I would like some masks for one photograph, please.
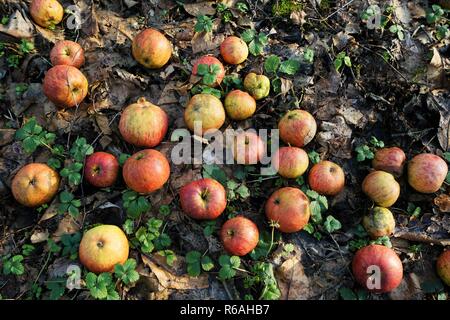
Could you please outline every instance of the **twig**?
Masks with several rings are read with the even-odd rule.
[[[336,14],[343,10],[355,1],[356,0],[350,0],[350,1],[334,12],[329,15],[325,18],[322,20],[327,20]]]

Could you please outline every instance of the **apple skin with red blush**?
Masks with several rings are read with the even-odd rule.
[[[104,152],[96,152],[86,158],[84,176],[87,181],[92,185],[99,188],[104,188],[112,186],[115,182],[117,178],[119,170],[119,164],[115,156],[111,154]]]
[[[220,233],[220,237],[222,241],[224,247],[227,252],[233,255],[238,256],[244,256],[249,253],[257,246],[259,239],[259,231],[255,223],[249,219],[242,216],[238,216],[231,219],[225,222],[221,229]]]

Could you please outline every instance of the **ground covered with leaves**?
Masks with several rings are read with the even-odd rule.
[[[319,0],[298,1],[280,0],[198,2],[186,1],[82,0],[62,1],[64,8],[75,5],[81,16],[81,29],[75,29],[75,15],[66,10],[64,21],[53,30],[44,29],[34,24],[29,17],[27,1],[12,0],[2,4],[0,10],[0,103],[1,109],[0,128],[0,297],[6,299],[448,299],[448,291],[435,272],[435,259],[450,242],[450,200],[448,180],[437,194],[425,195],[414,192],[404,177],[400,178],[401,196],[392,209],[398,225],[392,238],[380,238],[375,242],[393,247],[400,256],[404,267],[404,278],[399,288],[389,294],[375,295],[363,291],[353,281],[350,265],[354,252],[371,241],[360,224],[362,217],[373,204],[361,192],[361,182],[370,169],[374,151],[383,146],[401,146],[409,159],[421,152],[433,152],[450,162],[450,117],[449,76],[450,48],[449,13],[432,1],[385,1],[377,12],[375,1]],[[186,127],[183,118],[184,107],[192,94],[206,91],[222,97],[231,89],[241,87],[243,78],[250,70],[267,75],[271,81],[271,95],[257,104],[257,111],[252,118],[239,122],[226,121],[224,128],[276,129],[278,120],[287,110],[297,108],[308,110],[318,121],[318,131],[314,140],[305,148],[312,164],[326,158],[342,166],[346,176],[346,188],[337,196],[327,198],[309,190],[303,177],[293,181],[274,176],[260,176],[258,166],[190,165],[171,165],[171,177],[163,189],[146,196],[128,190],[121,179],[110,189],[95,189],[82,180],[84,156],[103,149],[117,156],[121,164],[138,149],[124,142],[117,128],[121,110],[142,96],[165,110],[170,119],[169,131],[163,143],[156,148],[168,156],[178,141],[171,141],[172,131]],[[86,51],[86,63],[81,69],[89,81],[89,97],[77,108],[60,110],[43,95],[42,86],[43,75],[50,68],[49,53],[55,41],[67,39],[79,42]],[[78,260],[78,246],[83,232],[92,225],[105,223],[121,226],[129,238],[132,248],[129,261],[112,272],[96,275],[83,269]],[[52,202],[36,209],[25,208],[15,202],[10,190],[11,180],[19,168],[30,162],[44,162],[57,169],[63,180],[58,194]],[[292,234],[281,234],[266,222],[263,203],[275,189],[287,185],[303,188],[311,200],[312,218],[305,230]],[[226,211],[217,221],[199,223],[182,214],[177,193],[183,185],[202,176],[214,178],[227,187],[228,203]],[[219,45],[227,35],[239,35],[250,47],[249,60],[238,66],[226,65],[227,77],[217,90],[206,89],[190,78],[193,61],[205,53],[219,57]],[[226,256],[216,232],[227,218],[241,214],[256,222],[262,234],[258,247],[248,256],[242,258]],[[174,53],[169,63],[160,70],[148,70],[137,64],[131,54],[131,40],[141,30],[150,26],[161,30],[174,45]]]

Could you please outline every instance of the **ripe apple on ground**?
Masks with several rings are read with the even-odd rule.
[[[381,207],[375,207],[371,209],[368,215],[364,216],[362,223],[365,229],[371,238],[376,239],[383,236],[390,236],[394,232],[395,228],[395,221],[394,217],[392,213],[389,209]]]
[[[446,250],[438,257],[436,267],[438,275],[447,286],[450,286],[450,250]]]
[[[80,104],[86,96],[88,92],[88,82],[85,76],[76,67],[65,65],[57,65],[48,70],[43,81],[43,90],[48,99],[57,105],[60,106],[69,108]]]
[[[239,90],[234,90],[227,94],[224,103],[225,109],[228,116],[233,120],[244,120],[252,116],[256,110],[256,102],[254,98],[246,92]]]
[[[208,68],[208,73],[210,74],[214,74],[215,79],[212,79],[213,83],[209,84],[210,83],[203,83],[213,87],[217,87],[222,81],[225,75],[225,70],[222,63],[216,58],[212,56],[208,55],[205,55],[196,60],[193,65],[192,71],[192,75],[194,76],[198,76],[198,69],[200,65],[206,65]],[[213,70],[212,68],[216,68],[218,70]]]
[[[313,116],[308,112],[304,110],[297,109],[288,111],[280,120],[278,124],[279,133],[280,137],[284,142],[293,146],[302,147],[308,144],[314,137],[316,133],[317,129],[317,125],[315,120]]]
[[[244,80],[244,87],[246,91],[250,93],[250,94],[255,100],[259,100],[264,98],[268,96],[270,91],[270,82],[269,78],[264,75],[258,75],[252,72],[247,74]]]
[[[423,193],[432,193],[437,192],[445,181],[448,171],[448,167],[445,161],[440,157],[433,154],[425,153],[417,155],[409,162],[407,172],[408,170],[408,183],[417,191]]]
[[[96,152],[89,156],[88,156],[85,163],[84,176],[89,183],[95,187],[104,188],[112,186],[116,181],[119,169],[119,164],[115,156],[111,154],[104,152]]]
[[[202,135],[207,131],[213,129],[219,129],[225,121],[225,111],[221,101],[215,96],[208,94],[197,94],[192,97],[188,103],[185,110],[184,117],[185,122],[188,128],[195,133]],[[195,122],[198,122],[201,132],[194,132]]]
[[[282,147],[277,150],[277,152],[273,155],[272,160],[273,166],[280,176],[287,178],[293,179],[297,178],[305,173],[308,167],[309,163],[309,159],[307,153],[303,149],[296,147]]]
[[[154,29],[150,28],[142,31],[135,36],[132,43],[132,54],[135,60],[146,68],[155,69],[163,67],[169,60],[172,54],[172,46],[170,42],[162,33]]]
[[[364,178],[362,185],[362,189],[365,194],[373,201],[379,206],[384,207],[389,207],[393,205],[397,200],[400,194],[400,186],[392,174],[382,171],[373,171],[368,175]]]
[[[30,5],[29,10],[32,17],[35,23],[42,27],[47,28],[53,28],[62,21],[64,13],[64,9],[60,3],[56,0],[33,0]]]
[[[389,292],[398,287],[402,280],[403,276],[403,267],[401,261],[396,253],[391,249],[382,245],[371,244],[358,250],[355,255],[352,262],[352,269],[354,277],[359,284],[369,291],[377,293],[382,293]]]
[[[233,139],[233,148],[232,150],[234,159],[235,159],[237,164],[245,164],[243,165],[255,164],[262,159],[265,153],[265,145],[263,141],[255,132],[251,131],[241,131],[236,134]]]
[[[39,163],[30,163],[21,168],[14,177],[11,184],[11,188],[14,198],[21,204],[28,207],[37,207],[50,201],[58,191],[60,179],[58,173],[45,164]]]
[[[168,117],[165,111],[159,107],[149,102],[144,97],[140,97],[136,102],[126,107],[122,113],[119,123],[119,130],[125,141],[136,146],[145,147],[154,147],[161,143],[168,130]]]
[[[384,148],[380,149],[376,152],[373,160],[372,161],[372,165],[374,169],[379,170],[385,171],[392,174],[397,177],[401,176],[403,172],[404,165],[406,160],[406,156],[402,149],[395,147],[391,147],[389,148]]]
[[[183,212],[194,219],[203,220],[212,220],[220,216],[225,209],[227,204],[226,191],[224,187],[216,180],[208,178],[204,178],[190,183],[181,188],[180,193],[180,202]]]
[[[85,62],[84,51],[82,47],[78,43],[68,40],[64,40],[62,41],[58,41],[55,45],[50,52],[50,58],[51,62],[54,66],[57,65],[68,65],[72,66],[76,68],[80,68]]]
[[[259,231],[257,227],[254,222],[247,218],[240,216],[231,219],[225,222],[222,227],[220,233],[220,237],[224,247],[227,252],[233,255],[239,256],[243,256],[249,253],[257,246],[259,239]]]
[[[299,231],[306,225],[307,225],[310,217],[310,212],[309,199],[300,189],[291,187],[284,187],[274,192],[267,201],[265,207],[265,211],[267,218],[271,221],[277,222],[279,226],[279,230],[282,232],[291,233]]]
[[[129,247],[128,240],[124,232],[118,227],[114,225],[101,225],[88,230],[83,236],[79,248],[79,258],[82,264],[90,271],[96,273],[109,272],[113,271],[115,265],[125,263],[128,258],[129,252]]]
[[[220,51],[223,58],[225,62],[235,65],[239,64],[243,62],[247,59],[248,55],[248,47],[246,43],[240,38],[235,36],[228,36],[222,43],[220,47]]]
[[[334,196],[343,190],[345,183],[345,176],[344,172],[340,166],[330,161],[321,161],[313,166],[310,171],[308,177],[308,182],[312,190],[324,195]]]
[[[168,161],[162,153],[156,150],[150,149],[145,149],[134,154],[126,160],[123,169],[123,177],[126,184],[129,188],[139,193],[149,193],[160,189],[167,181],[170,175],[170,166]]]

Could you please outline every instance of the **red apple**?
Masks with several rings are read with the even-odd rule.
[[[233,143],[233,156],[237,163],[238,164],[246,164],[244,165],[255,164],[261,160],[265,153],[265,145],[263,141],[255,132],[251,131],[241,131],[234,136]]]
[[[222,81],[225,75],[225,70],[221,62],[216,58],[212,56],[207,55],[201,57],[197,60],[195,61],[193,65],[192,73],[193,77],[198,75],[198,69],[199,65],[206,65],[208,68],[208,73],[216,75],[215,76],[215,82],[211,84],[207,83],[203,83],[213,87],[215,87],[219,85]],[[217,69],[216,73],[213,69],[214,68],[218,68]],[[215,67],[211,66],[215,65]]]
[[[378,150],[375,154],[375,156],[372,162],[373,169],[385,171],[392,174],[397,177],[401,176],[403,172],[404,165],[406,160],[406,156],[402,149],[396,147],[384,148]]]
[[[308,177],[308,182],[311,189],[319,193],[324,195],[333,196],[337,194],[343,190],[345,183],[345,177],[344,172],[340,166],[330,161],[321,161],[313,166],[310,171]]]
[[[141,97],[134,103],[126,107],[122,113],[119,124],[119,130],[125,141],[136,146],[145,147],[153,147],[161,143],[168,130],[168,117],[165,111],[159,107],[149,102],[143,97]]]
[[[85,76],[75,67],[66,65],[57,65],[48,70],[43,81],[43,90],[48,99],[59,106],[66,107],[72,107],[81,103],[88,93],[88,82]]]
[[[196,134],[201,135],[205,133],[206,131],[214,129],[219,129],[225,121],[225,111],[221,101],[215,96],[208,94],[197,94],[192,97],[188,103],[185,110],[184,117],[185,122],[188,128]],[[200,132],[194,132],[196,122],[199,126]]]
[[[389,209],[380,207],[375,207],[371,209],[368,215],[364,216],[362,223],[365,229],[370,236],[374,239],[385,236],[390,236],[394,232],[395,228],[395,221],[394,217],[392,213]]]
[[[112,186],[116,181],[119,169],[119,164],[116,158],[111,154],[104,152],[96,152],[89,156],[88,156],[85,163],[84,176],[89,183],[95,187],[104,188]]]
[[[397,200],[400,194],[400,186],[397,182],[392,174],[382,171],[373,171],[368,175],[364,178],[362,185],[362,189],[365,194],[373,201],[379,206],[384,207],[389,207],[393,205]]]
[[[82,47],[77,43],[72,41],[66,40],[58,41],[55,45],[50,52],[50,58],[51,62],[54,66],[57,65],[67,65],[72,66],[76,68],[80,68],[85,62],[84,51]]]
[[[308,167],[309,163],[309,159],[307,153],[303,149],[295,147],[282,147],[273,155],[272,160],[273,166],[277,171],[279,175],[285,178],[289,178],[294,179],[304,174]]]
[[[247,74],[244,80],[243,84],[245,89],[255,100],[259,100],[264,98],[268,96],[270,92],[270,82],[269,78],[264,75],[259,75],[253,72]]]
[[[190,183],[181,188],[180,193],[180,202],[183,212],[194,219],[203,220],[212,220],[220,216],[225,209],[227,204],[226,193],[225,188],[220,183],[213,179],[205,178]]]
[[[123,177],[126,184],[129,188],[139,193],[149,193],[160,189],[167,181],[170,175],[170,166],[168,161],[164,155],[157,150],[149,149],[145,149],[134,154],[126,160],[123,169]]]
[[[64,13],[64,9],[60,3],[56,0],[32,0],[29,9],[31,15],[35,23],[42,27],[52,29],[58,24],[62,21]]]
[[[248,46],[243,40],[238,37],[234,36],[228,36],[222,43],[220,47],[220,51],[223,58],[225,62],[235,65],[239,64],[243,62],[247,59],[248,55]]]
[[[152,69],[157,69],[163,67],[169,60],[172,54],[172,46],[169,40],[160,32],[154,29],[150,28],[144,30],[137,34],[132,43],[132,54],[136,61],[145,67]]]
[[[244,120],[252,116],[256,109],[256,102],[254,98],[246,92],[239,90],[234,90],[227,94],[224,103],[225,109],[229,117],[233,120]]]
[[[408,164],[408,183],[417,191],[423,193],[432,193],[437,192],[445,181],[448,171],[448,167],[445,161],[437,155],[426,153],[415,156]]]
[[[314,137],[316,133],[317,129],[317,125],[315,120],[313,116],[308,112],[304,110],[297,109],[288,111],[280,120],[278,124],[279,132],[280,137],[284,142],[293,146],[302,147],[308,144]]]
[[[259,232],[257,226],[250,220],[242,216],[238,216],[229,220],[225,222],[221,229],[220,233],[220,237],[224,247],[227,252],[232,255],[239,256],[243,256],[249,253],[257,246],[259,239]]]
[[[284,187],[274,192],[267,201],[265,207],[265,211],[267,218],[271,221],[277,222],[279,226],[279,230],[282,232],[291,233],[299,231],[306,225],[307,225],[310,217],[310,211],[309,200],[305,194],[300,189],[291,187]]]
[[[447,286],[450,286],[450,250],[446,250],[438,257],[436,267],[438,275]]]
[[[398,287],[402,280],[403,276],[403,267],[401,261],[396,253],[391,249],[382,245],[371,244],[358,250],[355,255],[352,262],[352,270],[356,281],[367,290],[377,293],[382,293],[389,292]]]

